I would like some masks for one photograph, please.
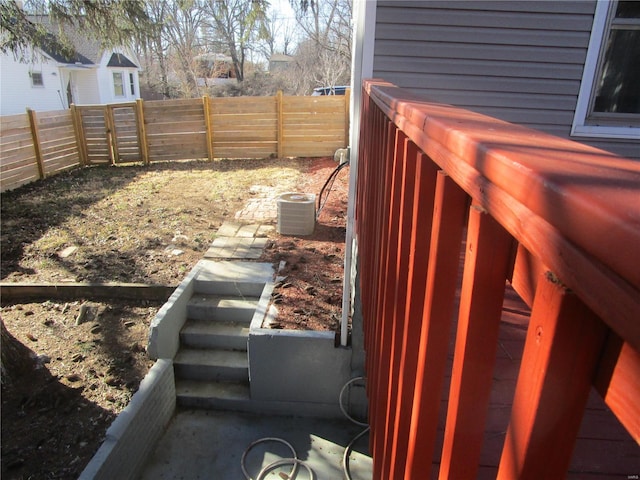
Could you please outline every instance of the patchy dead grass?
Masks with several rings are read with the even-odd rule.
[[[62,282],[69,281],[118,282],[177,285],[210,246],[220,225],[244,206],[252,184],[317,193],[335,166],[331,159],[260,160],[205,162],[175,162],[148,166],[94,167],[77,170],[1,194],[0,277],[4,282]],[[97,319],[76,326],[83,299],[66,302],[46,301],[2,306],[0,313],[11,335],[38,356],[40,367],[2,390],[2,479],[44,478],[75,479],[99,447],[107,427],[128,402],[151,365],[145,350],[149,325],[160,305],[147,302],[102,301],[94,306],[100,313]],[[347,194],[346,173],[342,173],[311,237],[294,238],[274,234],[260,261],[277,263],[284,259],[286,280],[276,289],[280,323],[273,328],[336,329],[340,313],[341,283]]]
[[[5,281],[53,282],[76,281],[107,282],[127,282],[175,285],[202,256],[211,243],[220,224],[240,209],[248,194],[249,187],[254,184],[277,186],[285,191],[294,187],[309,166],[310,160],[276,160],[269,159],[207,162],[177,162],[139,166],[113,167],[100,166],[76,170],[2,195],[0,245],[2,257],[0,276]],[[69,247],[78,247],[71,255],[65,256],[62,251]]]

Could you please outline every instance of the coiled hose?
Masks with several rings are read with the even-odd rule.
[[[365,426],[366,428],[353,438],[347,446],[344,451],[342,462],[344,476],[346,480],[352,480],[349,463],[350,454],[356,442],[362,437],[369,432],[370,428],[367,423],[361,422],[349,415],[343,404],[343,397],[344,393],[349,386],[356,381],[366,381],[366,377],[361,376],[355,377],[350,380],[342,387],[339,398],[339,405],[343,415],[353,423],[360,426]]]
[[[275,437],[265,437],[252,442],[245,450],[241,458],[241,468],[246,480],[253,480],[246,468],[246,458],[250,450],[258,444],[269,441],[281,443],[287,446],[292,452],[292,457],[278,460],[268,465],[261,470],[255,480],[263,480],[268,473],[275,468],[286,465],[294,465],[291,471],[285,478],[294,479],[299,465],[308,471],[311,480],[315,480],[315,474],[311,468],[304,462],[298,458],[295,449],[290,443],[283,439]],[[366,428],[353,438],[344,450],[342,461],[343,472],[347,480],[352,480],[349,464],[350,454],[356,442],[363,436],[369,432],[369,428],[368,424],[357,420],[348,413],[343,403],[343,397],[345,392],[350,385],[357,381],[366,381],[366,377],[360,376],[350,379],[342,388],[339,395],[339,406],[344,416],[353,423],[360,426],[365,426]]]

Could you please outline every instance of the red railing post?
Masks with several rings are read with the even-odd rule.
[[[414,396],[411,408],[412,415],[410,429],[408,433],[405,479],[422,479],[430,472],[437,428],[442,386],[445,368],[459,266],[459,261],[464,222],[468,203],[468,197],[451,178],[443,172],[438,172],[432,224],[425,299],[422,309]]]
[[[570,462],[575,441],[606,335],[606,326],[576,296],[569,291],[551,274],[547,274],[539,280],[530,321],[508,429],[497,476],[498,480],[519,479],[564,478]]]
[[[376,476],[376,472],[381,472],[381,463],[384,457],[385,419],[386,408],[385,404],[388,375],[389,369],[388,360],[391,336],[391,324],[385,313],[385,307],[387,286],[393,281],[390,271],[391,266],[389,261],[392,238],[394,233],[390,225],[390,220],[392,205],[391,195],[393,182],[397,136],[398,129],[389,121],[385,129],[386,134],[385,153],[381,166],[382,181],[380,185],[384,185],[379,198],[380,212],[378,226],[378,265],[375,305],[375,319],[377,327],[375,335],[376,343],[375,351],[376,361],[374,368],[374,403],[372,407],[374,414],[373,418],[375,427],[371,435],[374,454],[374,478],[382,478]]]
[[[475,479],[481,451],[486,414],[491,388],[506,279],[510,268],[512,256],[512,238],[500,225],[480,207],[474,206],[470,209],[466,244],[465,261],[454,357],[443,448],[439,479]]]
[[[363,316],[367,319],[365,333],[365,348],[367,352],[366,363],[366,371],[370,380],[367,384],[367,391],[371,399],[375,383],[374,364],[376,358],[376,313],[375,309],[377,269],[379,256],[378,247],[379,240],[378,219],[380,212],[378,193],[383,178],[381,174],[381,166],[383,162],[386,136],[380,134],[384,127],[385,118],[380,110],[372,106],[371,144],[370,155],[364,159],[367,165],[366,192],[365,205],[362,212],[361,223],[363,227],[362,244],[362,256],[363,280],[363,296],[366,292],[366,298],[363,298]],[[373,411],[370,405],[369,413]]]
[[[409,143],[408,159],[405,174],[407,180],[406,203],[407,214],[403,218],[402,230],[403,236],[403,244],[402,249],[405,253],[401,267],[402,271],[406,271],[406,289],[402,335],[399,356],[397,368],[397,396],[394,403],[396,412],[393,433],[391,455],[392,463],[388,478],[405,478],[405,466],[408,444],[408,433],[410,429],[418,358],[419,340],[424,304],[431,237],[432,222],[427,220],[433,217],[437,170],[436,165],[416,148],[415,144]],[[405,247],[405,238],[409,245]]]
[[[367,81],[364,86],[360,152],[355,230],[358,244],[370,427],[375,480],[431,478],[445,380],[465,218],[469,215],[455,349],[439,475],[443,479],[475,478],[478,471],[493,378],[506,279],[526,303],[534,306],[498,478],[563,478],[566,472],[591,383],[634,438],[639,438],[638,406],[640,362],[640,293],[638,258],[631,255],[640,240],[638,192],[640,169],[629,161],[592,148],[450,106],[431,103],[383,82]],[[569,286],[565,288],[539,274],[551,269]],[[518,365],[519,350],[513,357],[504,349],[513,366]],[[505,308],[506,321],[513,321],[513,314]],[[512,330],[518,343],[522,330]],[[478,204],[468,211],[468,199]]]
[[[406,292],[406,279],[403,258],[406,252],[403,247],[402,217],[407,214],[405,209],[406,183],[406,178],[405,174],[407,159],[408,142],[405,135],[402,131],[398,131],[396,137],[396,148],[394,156],[394,161],[389,224],[389,253],[387,257],[387,280],[386,289],[383,293],[385,300],[383,308],[383,313],[390,329],[387,346],[388,374],[386,378],[386,389],[382,392],[385,396],[384,401],[385,426],[384,441],[384,455],[382,469],[382,477],[387,479],[390,466],[394,423],[395,419],[395,400],[397,393],[397,370],[399,350],[399,342],[401,338],[401,319],[405,302],[403,296]]]

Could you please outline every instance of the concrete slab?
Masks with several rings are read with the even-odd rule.
[[[216,282],[266,282],[272,279],[274,274],[273,264],[267,263],[241,262],[233,261],[221,261],[201,260],[202,266],[196,280]]]
[[[234,258],[235,248],[217,247],[210,247],[203,257],[207,258]]]
[[[268,240],[267,238],[254,238],[251,247],[255,249],[259,249],[261,250],[265,248],[267,244]]]
[[[249,260],[254,260],[259,259],[262,255],[262,250],[257,248],[251,248],[243,252],[243,254],[242,258]]]
[[[341,464],[345,447],[364,429],[347,421],[294,417],[269,416],[218,411],[181,410],[177,412],[140,478],[144,480],[175,479],[243,479],[241,460],[244,452],[253,442],[261,438],[272,437],[282,438],[293,446],[299,459],[310,466],[317,480],[331,480],[344,478]],[[261,469],[276,460],[289,457],[291,453],[286,445],[274,442],[264,442],[248,450],[246,457],[246,468],[252,478],[256,478]],[[350,457],[351,478],[361,480],[371,479],[372,463],[367,451],[369,435],[365,435],[355,443],[353,452]],[[264,478],[280,479],[279,472],[288,473],[291,467],[281,467]],[[309,475],[303,470],[296,478],[306,479]]]
[[[234,237],[226,237],[218,236],[213,241],[211,246],[214,247],[222,248],[226,246],[228,241],[232,239]]]
[[[253,238],[251,235],[246,237],[217,237],[205,254],[205,258],[247,259],[259,259],[263,250],[266,245],[267,238]]]
[[[252,224],[248,225],[243,226],[237,231],[236,236],[239,237],[251,238],[255,236],[260,226],[259,224]]]
[[[225,221],[221,226],[217,232],[216,236],[229,237],[233,237],[242,226],[242,224],[240,223]]]

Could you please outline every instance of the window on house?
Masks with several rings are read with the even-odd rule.
[[[591,40],[589,46],[572,132],[575,135],[640,138],[640,2],[620,0],[616,2],[599,1],[596,10]]]
[[[31,81],[32,87],[43,87],[44,85],[42,72],[37,72],[31,71],[30,74]]]
[[[130,89],[131,95],[135,97],[135,86],[134,75],[133,73],[129,73],[129,77]]]
[[[125,96],[124,87],[124,82],[123,73],[121,72],[113,72],[114,93],[116,97],[120,97]]]

